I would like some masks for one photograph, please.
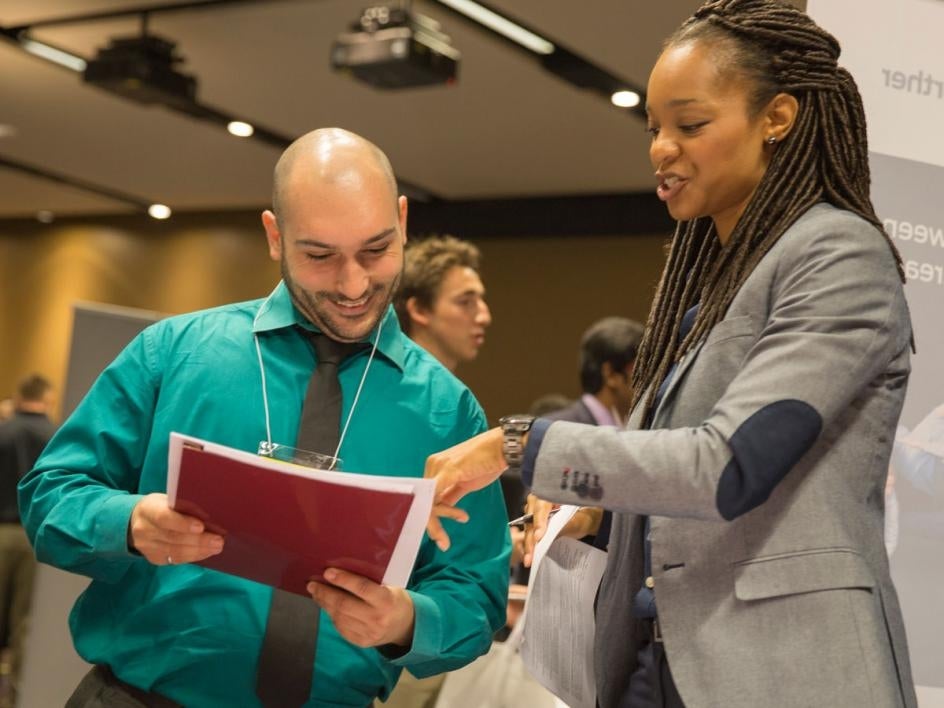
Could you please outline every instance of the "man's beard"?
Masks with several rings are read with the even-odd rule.
[[[387,286],[381,284],[373,285],[368,298],[372,300],[380,294],[381,300],[379,305],[371,305],[376,308],[373,318],[366,328],[363,324],[351,325],[357,329],[352,331],[351,326],[345,326],[344,322],[328,313],[320,302],[324,300],[335,302],[345,299],[326,291],[321,291],[313,294],[299,286],[291,277],[284,254],[280,261],[281,274],[295,306],[313,324],[335,341],[346,342],[359,341],[368,335],[385,315],[400,281],[402,273],[398,273],[394,281]]]

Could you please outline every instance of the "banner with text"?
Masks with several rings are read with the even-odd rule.
[[[864,99],[868,124],[873,201],[887,231],[904,258],[907,278],[905,289],[911,311],[917,349],[890,470],[892,481],[886,496],[886,543],[905,618],[913,669],[922,708],[944,708],[944,326],[941,321],[944,298],[944,59],[938,30],[944,28],[944,3],[940,0],[808,0],[808,14],[838,38],[843,48],[840,63],[854,75]]]

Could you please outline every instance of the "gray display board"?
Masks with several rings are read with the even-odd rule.
[[[46,708],[63,705],[89,667],[74,651],[68,624],[68,615],[76,599],[90,581],[83,576],[68,573],[41,563],[37,569],[29,631],[26,641],[23,669],[21,674],[18,707],[23,708]],[[64,396],[63,418],[67,417],[77,406],[100,373],[141,330],[161,317],[157,313],[105,305],[84,303],[74,305],[73,327]]]

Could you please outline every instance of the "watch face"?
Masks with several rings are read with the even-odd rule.
[[[534,415],[517,414],[504,417],[499,421],[501,426],[506,429],[514,430],[520,432],[527,432],[531,427],[535,419]]]

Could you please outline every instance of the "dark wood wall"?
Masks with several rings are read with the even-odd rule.
[[[35,370],[46,374],[62,391],[74,301],[90,301],[145,309],[174,314],[266,295],[279,279],[278,265],[269,260],[258,214],[253,211],[211,214],[178,214],[169,222],[155,222],[145,217],[81,218],[47,225],[26,221],[0,222],[0,398],[9,395],[18,377]],[[479,359],[457,371],[478,396],[492,422],[505,413],[527,409],[533,398],[554,391],[577,396],[576,352],[581,331],[595,319],[613,314],[644,320],[664,258],[665,235],[594,235],[502,237],[477,235],[472,239],[484,253],[483,275],[494,321]]]

